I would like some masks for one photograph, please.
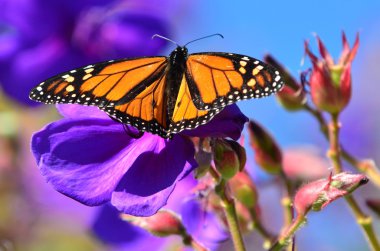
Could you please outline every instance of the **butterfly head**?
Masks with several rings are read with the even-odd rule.
[[[185,62],[187,58],[188,54],[188,49],[184,46],[177,46],[176,49],[171,52],[170,56],[171,62]]]

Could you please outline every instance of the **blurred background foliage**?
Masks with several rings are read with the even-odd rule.
[[[261,58],[267,53],[272,54],[296,76],[310,66],[310,62],[301,63],[304,54],[303,40],[310,40],[311,46],[316,50],[313,34],[317,32],[335,58],[341,51],[340,31],[345,30],[351,46],[356,32],[360,32],[361,44],[352,68],[353,84],[353,94],[352,101],[342,115],[342,143],[358,157],[371,157],[380,163],[380,126],[378,88],[380,80],[380,17],[378,13],[380,1],[356,1],[346,0],[309,2],[301,1],[194,1],[154,1],[116,0],[112,1],[90,0],[77,1],[11,0],[0,0],[0,117],[0,250],[112,250],[117,249],[98,240],[91,230],[100,208],[88,208],[54,191],[41,177],[29,149],[31,135],[49,122],[60,118],[53,105],[39,105],[28,100],[28,93],[32,87],[55,74],[91,63],[118,58],[161,54],[168,55],[173,48],[172,44],[159,40],[150,40],[151,36],[156,33],[167,36],[181,44],[196,38],[217,32],[222,33],[226,39],[211,38],[190,45],[189,52],[222,51],[239,53]],[[290,113],[281,108],[272,97],[265,99],[240,102],[239,106],[246,115],[258,121],[270,131],[285,151],[291,152],[295,149],[311,149],[323,157],[327,144],[319,132],[318,124],[306,113]],[[368,250],[365,240],[343,201],[338,201],[319,213],[310,214],[308,225],[297,234],[297,244],[300,250]],[[280,204],[281,192],[276,185],[276,180],[256,167],[253,160],[252,151],[248,151],[248,165],[258,189],[263,221],[270,231],[277,232],[281,227],[283,215]],[[361,204],[368,198],[376,198],[379,191],[370,184],[354,193]],[[247,245],[250,250],[261,250],[261,238],[255,233],[247,237]],[[378,216],[373,215],[377,233],[380,229]],[[231,250],[231,243],[222,244],[221,250]],[[125,246],[123,250],[133,250]],[[118,231],[117,226],[112,229]]]

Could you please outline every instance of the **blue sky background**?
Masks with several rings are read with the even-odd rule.
[[[341,31],[344,30],[352,46],[356,33],[360,31],[360,45],[357,57],[353,64],[353,94],[352,101],[342,116],[343,125],[342,140],[350,151],[361,157],[374,157],[379,163],[380,155],[376,150],[380,145],[380,120],[378,115],[380,106],[378,86],[380,82],[380,1],[269,1],[205,1],[197,0],[179,10],[172,18],[175,18],[173,39],[182,44],[202,36],[218,32],[224,35],[226,39],[211,38],[189,45],[189,52],[208,51],[220,51],[240,53],[259,58],[269,52],[278,59],[296,76],[311,65],[307,59],[302,67],[301,62],[303,55],[303,41],[308,38],[315,54],[317,49],[313,33],[317,33],[325,43],[333,57],[337,58],[342,50]],[[319,213],[312,213],[309,217],[309,224],[298,233],[297,238],[300,250],[368,250],[364,239],[343,200],[335,203]],[[319,133],[317,123],[307,114],[302,112],[294,113],[285,112],[275,101],[274,97],[264,99],[240,102],[239,106],[247,116],[258,121],[271,131],[283,148],[308,144],[315,144],[323,154],[327,146],[325,141]],[[266,199],[281,195],[274,190],[262,189],[261,200],[264,210],[264,219],[281,218],[281,212],[273,209],[273,203]],[[357,191],[356,197],[360,202],[372,194],[374,197],[377,189],[369,185],[367,190]],[[259,178],[268,178],[258,171],[254,169]],[[379,221],[376,221],[376,229],[380,232]],[[275,230],[277,226],[270,226]]]

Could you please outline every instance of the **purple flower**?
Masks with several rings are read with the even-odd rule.
[[[165,207],[166,208],[180,213],[182,219],[188,233],[199,242],[208,248],[215,249],[219,243],[227,239],[228,235],[222,224],[216,216],[210,212],[203,211],[203,207],[198,201],[193,189],[196,185],[197,181],[189,175],[185,179],[180,181]],[[181,239],[177,236],[166,238],[162,238],[151,235],[146,231],[134,226],[128,222],[121,220],[120,214],[117,210],[107,204],[101,210],[95,220],[92,229],[95,236],[103,242],[113,247],[117,250],[149,250],[155,247],[155,250],[171,250],[171,247],[181,245]]]
[[[149,216],[165,205],[177,182],[182,179],[197,166],[194,157],[194,146],[185,134],[175,135],[172,140],[166,140],[156,135],[145,133],[141,138],[135,138],[119,123],[112,120],[104,113],[93,107],[84,107],[76,105],[59,105],[58,109],[65,118],[48,125],[32,137],[32,151],[42,174],[46,179],[58,191],[86,205],[95,206],[109,202],[119,210],[125,213],[138,216]],[[213,128],[212,136],[238,138],[247,119],[236,106],[229,106],[224,109],[219,116],[214,117],[215,121],[199,127],[190,133],[194,136],[199,135],[203,136]],[[131,126],[128,130],[133,130]]]
[[[0,81],[2,88],[9,96],[25,105],[37,105],[36,102],[29,101],[28,94],[31,88],[48,78],[61,72],[99,61],[125,57],[151,55],[156,54],[163,46],[165,42],[159,39],[151,40],[151,36],[156,33],[168,36],[167,19],[164,13],[156,10],[152,4],[148,5],[134,1],[91,1],[87,0],[77,1],[7,0],[1,0],[0,5],[1,9],[0,16]]]

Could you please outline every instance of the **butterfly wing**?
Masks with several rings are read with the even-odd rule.
[[[284,82],[276,69],[269,65],[259,60],[243,55],[228,53],[209,53],[197,53],[189,55],[186,64],[187,68],[186,73],[186,79],[188,83],[192,99],[196,108],[202,110],[219,109],[227,105],[243,99],[258,98],[266,96],[277,91],[283,86]]]
[[[165,138],[171,137],[171,133],[169,131],[169,126],[167,112],[167,98],[165,90],[166,84],[166,75],[163,71],[159,78],[153,82],[131,100],[123,104],[118,104],[114,107],[109,107],[104,110],[111,116],[123,123],[130,124],[142,131],[146,131],[151,132]]]
[[[114,61],[109,61],[80,68],[55,76],[41,83],[30,91],[30,98],[36,101],[50,104],[53,103],[74,103],[86,105],[96,105],[100,108],[128,102],[148,86],[161,77],[165,69],[167,62],[166,57],[148,57],[144,58],[129,59]]]
[[[190,91],[186,76],[184,74],[180,85],[174,108],[172,115],[170,119],[171,123],[169,129],[171,133],[177,133],[183,130],[188,129],[192,129],[206,123],[213,118],[216,114],[220,112],[223,108],[217,108],[209,110],[200,110],[196,107]]]
[[[162,135],[167,135],[167,131],[169,127],[167,120],[167,104],[165,92],[165,71],[167,64],[167,57],[147,57],[143,58],[129,59],[109,62],[110,61],[88,66],[67,72],[51,78],[31,90],[30,97],[31,99],[49,104],[54,103],[74,103],[86,105],[94,105],[105,111],[108,115],[123,123],[130,124],[136,127],[141,131],[148,131]]]

